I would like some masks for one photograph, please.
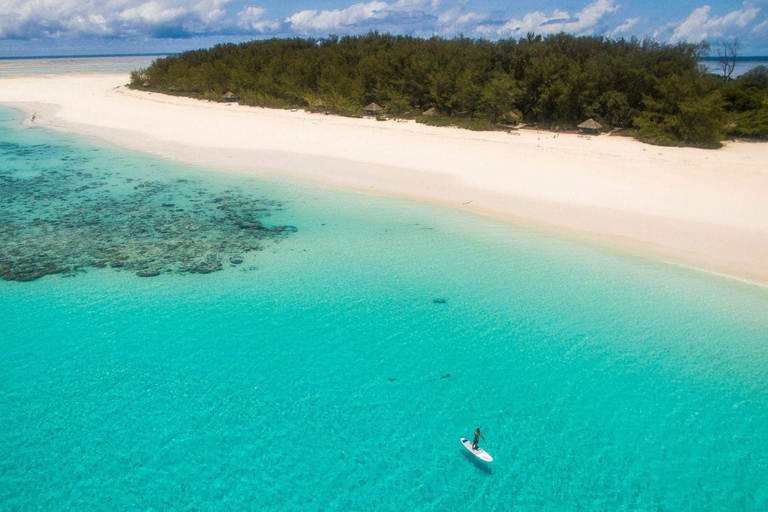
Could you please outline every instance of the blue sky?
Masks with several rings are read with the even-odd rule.
[[[529,32],[544,34],[563,31],[578,35],[604,35],[612,37],[651,36],[662,42],[695,41],[707,40],[714,44],[724,40],[739,38],[745,55],[768,55],[768,0],[733,1],[729,0],[679,0],[672,2],[654,2],[634,0],[347,0],[291,1],[257,0],[0,0],[0,56],[173,52],[229,41],[235,42],[277,36],[323,36],[366,33],[371,30],[428,37],[434,34],[450,37],[459,34],[490,39],[525,36]]]

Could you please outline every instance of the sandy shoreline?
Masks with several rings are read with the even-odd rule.
[[[320,181],[341,187],[414,198],[514,218],[588,238],[614,247],[627,248],[728,275],[768,284],[768,163],[768,144],[732,143],[718,151],[650,146],[622,137],[592,137],[531,131],[489,133],[429,127],[413,123],[385,122],[211,103],[126,89],[127,75],[76,74],[0,78],[0,102],[26,111],[36,124],[94,136],[116,145],[192,163],[253,173],[289,175],[291,179]]]

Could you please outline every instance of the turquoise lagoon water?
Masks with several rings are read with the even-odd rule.
[[[113,149],[101,143],[19,126],[19,117],[2,110],[2,135],[15,149],[0,155],[0,172],[27,179],[46,169],[70,176],[73,187],[84,175],[122,191],[126,179],[192,183],[201,195],[228,191],[278,204],[264,222],[298,227],[296,232],[242,255],[244,262],[210,274],[168,272],[146,279],[131,271],[90,267],[29,282],[0,282],[0,510],[18,510],[767,510],[768,502],[768,291],[758,287],[533,231],[486,217],[415,202],[212,172]],[[482,466],[458,442],[481,426],[496,462]]]

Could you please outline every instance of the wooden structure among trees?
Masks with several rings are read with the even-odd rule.
[[[602,125],[591,118],[583,122],[578,125],[579,132],[582,133],[598,134],[601,128],[602,130]]]
[[[222,95],[221,97],[223,101],[228,103],[232,102],[236,102],[238,100],[238,96],[229,90],[228,92]]]
[[[436,109],[433,107],[432,107],[422,113],[422,115],[426,116],[430,116],[435,115],[438,113]]]
[[[374,102],[373,102],[368,105],[364,107],[363,106],[364,114],[364,115],[369,116],[374,116],[379,112],[383,110],[384,110],[384,108]]]

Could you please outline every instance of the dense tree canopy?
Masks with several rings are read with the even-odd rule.
[[[491,128],[500,123],[513,123],[519,120],[554,129],[570,129],[590,117],[609,127],[629,128],[639,139],[660,144],[717,147],[725,134],[759,137],[768,137],[768,76],[764,68],[725,83],[699,69],[698,59],[707,46],[682,43],[670,47],[651,40],[613,40],[602,37],[579,37],[563,34],[491,41],[465,38],[420,38],[373,33],[364,36],[278,39],[223,45],[155,60],[149,68],[133,72],[131,85],[163,92],[218,100],[224,92],[233,91],[243,104],[279,107],[303,107],[346,115],[362,115],[362,107],[372,101],[384,106],[389,116],[419,117],[422,112],[434,106],[439,115],[419,119],[436,124],[455,124],[477,128]]]

